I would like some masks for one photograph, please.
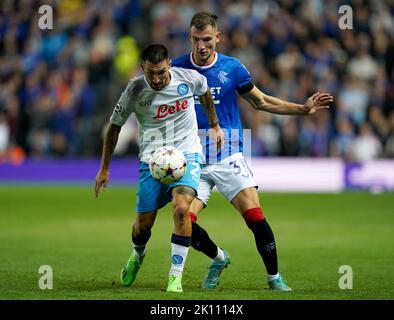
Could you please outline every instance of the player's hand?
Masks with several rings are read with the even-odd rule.
[[[97,198],[99,194],[100,189],[103,187],[103,190],[107,190],[108,183],[110,174],[108,170],[102,169],[100,167],[100,169],[96,177],[95,186],[95,197]]]
[[[327,109],[331,106],[327,105],[332,102],[333,102],[333,96],[330,94],[317,92],[307,99],[305,104],[304,105],[305,110],[304,111],[306,115],[311,115],[322,109]]]
[[[217,152],[219,152],[221,148],[222,150],[224,147],[224,133],[220,127],[221,126],[217,125],[213,127],[209,130],[214,130],[213,137],[216,141],[216,144]]]

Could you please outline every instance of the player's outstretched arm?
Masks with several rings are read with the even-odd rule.
[[[254,109],[268,112],[277,114],[290,115],[311,115],[322,109],[328,109],[331,102],[333,102],[333,96],[328,93],[322,93],[318,92],[314,94],[306,100],[305,104],[298,104],[282,100],[278,98],[267,95],[260,91],[258,88],[254,87],[253,89],[246,93],[241,96],[249,102]]]
[[[108,183],[110,174],[109,169],[111,158],[117,143],[119,134],[121,127],[115,125],[110,123],[107,127],[103,146],[101,163],[100,168],[96,176],[95,187],[95,195],[97,199],[101,187],[106,190]]]
[[[203,106],[209,122],[210,126],[210,128],[214,130],[215,131],[214,138],[216,139],[217,145],[217,151],[224,147],[224,134],[221,128],[220,128],[218,119],[215,108],[214,103],[210,89],[208,89],[206,93],[203,95],[199,97],[199,99]]]

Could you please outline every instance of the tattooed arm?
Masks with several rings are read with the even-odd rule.
[[[199,99],[201,102],[203,106],[205,112],[207,116],[210,127],[214,131],[213,135],[216,140],[217,144],[217,150],[219,151],[224,145],[224,134],[221,128],[220,128],[218,119],[211,92],[209,89],[205,94],[199,97]]]
[[[96,199],[102,186],[105,191],[109,180],[109,169],[111,158],[117,143],[119,134],[121,127],[110,123],[107,128],[104,140],[101,163],[99,171],[96,177],[95,193]]]
[[[318,92],[309,97],[304,104],[298,104],[290,102],[271,96],[267,95],[262,92],[256,87],[246,93],[241,95],[245,100],[247,100],[252,107],[257,110],[264,111],[277,114],[288,115],[312,115],[318,111],[322,109],[328,109],[331,102],[333,102],[333,96],[328,93],[322,93]]]
[[[218,125],[218,120],[216,112],[214,105],[214,102],[210,90],[208,90],[205,94],[199,97],[199,99],[201,102],[208,119],[210,127],[213,128]]]

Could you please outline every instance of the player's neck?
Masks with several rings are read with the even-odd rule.
[[[205,67],[203,66],[208,66],[213,63],[215,59],[217,54],[215,50],[212,55],[205,61],[203,61],[196,59],[196,58],[192,52],[192,59],[195,65],[196,64],[198,66]]]

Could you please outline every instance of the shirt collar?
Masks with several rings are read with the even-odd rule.
[[[190,54],[190,60],[193,66],[200,69],[207,69],[213,67],[216,62],[218,58],[218,55],[216,51],[214,53],[214,58],[213,60],[209,65],[203,66],[198,65],[194,62],[192,52]]]

